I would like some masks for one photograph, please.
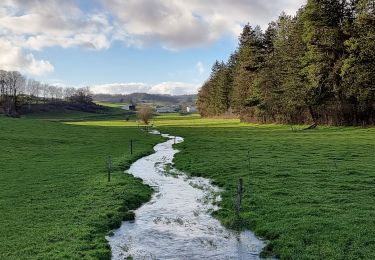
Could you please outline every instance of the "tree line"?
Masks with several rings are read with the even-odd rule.
[[[17,114],[18,110],[25,105],[32,106],[30,105],[66,103],[92,103],[92,95],[88,87],[85,88],[61,87],[39,82],[39,81],[32,79],[28,79],[18,71],[8,71],[0,70],[0,112],[9,115]]]
[[[366,125],[375,124],[375,0],[308,0],[306,5],[300,8],[296,15],[292,16],[282,13],[277,20],[270,23],[264,33],[259,26],[254,28],[249,25],[244,26],[243,31],[239,38],[238,48],[231,54],[227,62],[215,62],[210,76],[199,91],[197,105],[202,116],[219,116],[230,112],[240,117],[242,121],[268,123],[302,123],[344,125]]]

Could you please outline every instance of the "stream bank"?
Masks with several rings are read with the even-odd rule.
[[[112,259],[123,259],[131,256],[136,259],[260,259],[259,255],[264,245],[262,241],[256,238],[252,232],[248,231],[238,232],[229,230],[222,226],[218,220],[212,217],[210,213],[218,209],[217,202],[221,199],[218,195],[220,190],[211,184],[209,180],[198,177],[190,177],[172,167],[173,156],[179,151],[173,149],[173,144],[183,142],[183,138],[166,135],[162,135],[170,140],[159,144],[154,147],[155,153],[140,159],[131,165],[128,173],[143,179],[144,183],[154,188],[155,192],[150,201],[135,211],[136,216],[134,221],[125,221],[119,229],[113,232],[113,236],[107,238],[112,250]]]

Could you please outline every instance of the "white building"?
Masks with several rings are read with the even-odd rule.
[[[198,111],[196,107],[197,106],[187,106],[186,108],[186,112],[189,113],[194,113]]]
[[[129,111],[130,109],[130,105],[125,105],[121,107],[123,110]]]
[[[168,107],[167,106],[163,107],[157,108],[157,113],[172,113],[176,112],[176,108],[172,107]]]

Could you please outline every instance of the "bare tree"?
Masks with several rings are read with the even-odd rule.
[[[29,103],[31,104],[33,100],[35,100],[37,105],[38,103],[39,97],[41,90],[41,84],[40,82],[33,79],[29,79],[26,86],[27,87],[27,91],[26,92],[29,96]]]
[[[26,80],[24,76],[17,71],[9,71],[11,72],[7,72],[6,83],[7,81],[8,91],[9,91],[7,97],[8,101],[6,103],[5,109],[7,114],[10,114],[17,111],[17,109],[18,95],[22,93],[24,91],[25,83]]]
[[[148,106],[143,106],[145,107],[141,107],[137,112],[137,115],[138,119],[142,121],[144,124],[148,125],[154,114],[154,109],[152,107]]]
[[[17,115],[18,109],[21,108],[27,103],[30,111],[33,103],[37,104],[42,97],[44,104],[53,103],[64,105],[65,102],[81,104],[91,104],[93,100],[91,91],[89,87],[81,88],[67,88],[50,85],[46,83],[42,83],[33,79],[26,79],[19,71],[8,71],[0,70],[0,113],[4,113],[10,115]]]
[[[48,85],[48,92],[51,99],[51,102],[54,103],[56,96],[56,87],[51,85]]]
[[[93,100],[91,91],[90,91],[89,87],[83,87],[85,88],[81,88],[75,89],[74,93],[71,97],[70,95],[70,101],[74,103],[87,104],[91,103]]]
[[[3,70],[0,70],[0,106],[2,106],[4,105],[4,101],[6,94],[6,90],[7,76],[7,72]]]
[[[56,99],[59,99],[61,101],[63,99],[64,95],[64,89],[61,87],[56,87]]]
[[[67,87],[69,88],[65,88],[64,91],[64,98],[67,102],[71,102],[71,97],[75,95],[76,91],[76,89],[72,87]]]
[[[49,85],[47,84],[42,84],[41,89],[42,89],[43,103],[45,104],[47,100],[47,98],[49,94]]]

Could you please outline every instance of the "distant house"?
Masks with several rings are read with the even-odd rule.
[[[121,107],[123,110],[129,111],[130,109],[130,105],[125,105]]]
[[[160,107],[156,109],[157,113],[172,113],[176,112],[176,108],[174,107],[170,107],[166,106],[164,107]]]
[[[186,108],[186,112],[189,113],[194,113],[198,111],[196,107],[197,106],[187,106]]]
[[[136,109],[135,105],[125,105],[120,108],[126,111],[135,111]]]

